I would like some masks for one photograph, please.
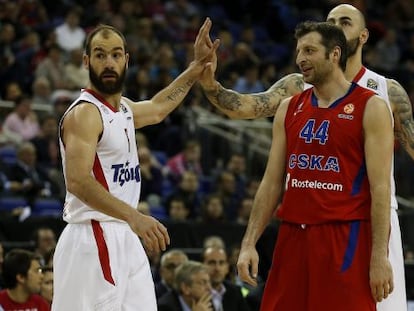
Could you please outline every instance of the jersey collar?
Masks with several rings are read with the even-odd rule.
[[[117,112],[117,110],[110,104],[105,100],[103,96],[102,96],[98,93],[95,91],[91,89],[84,89],[84,91],[90,94],[100,101],[101,102],[108,108],[112,111],[115,112]]]

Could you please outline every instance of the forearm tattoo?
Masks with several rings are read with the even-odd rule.
[[[167,99],[171,101],[181,100],[187,93],[188,91],[194,83],[194,80],[187,80],[184,86],[177,86],[176,88],[172,89],[171,93],[167,96]]]
[[[300,93],[304,87],[303,77],[299,74],[291,74],[278,81],[266,92],[253,94],[241,94],[225,88],[219,84],[216,90],[205,91],[207,98],[216,106],[221,110],[235,112],[246,117],[251,117],[255,118],[275,116],[274,115],[282,100],[288,97]]]
[[[395,135],[398,140],[405,150],[410,153],[413,158],[414,154],[414,123],[412,111],[412,107],[408,95],[399,83],[393,80],[391,80],[388,87],[388,93],[390,102],[394,105],[394,114],[395,122],[401,126],[395,128]]]

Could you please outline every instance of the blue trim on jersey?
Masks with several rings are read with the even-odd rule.
[[[352,263],[354,258],[357,245],[358,238],[360,225],[360,221],[356,219],[356,221],[351,222],[350,227],[349,238],[347,247],[345,253],[343,263],[341,268],[341,272],[345,272],[350,267]]]
[[[360,192],[363,179],[366,175],[366,166],[364,162],[363,164],[360,168],[355,179],[353,183],[352,188],[351,194],[352,196],[357,194]]]
[[[350,87],[346,94],[342,97],[333,102],[329,107],[330,108],[334,108],[340,104],[342,100],[350,94],[357,86],[358,85],[354,82],[352,82]],[[312,89],[311,100],[311,105],[314,107],[318,107],[318,100]]]

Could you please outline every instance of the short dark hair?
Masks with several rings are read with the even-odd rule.
[[[27,276],[30,267],[33,260],[39,260],[40,258],[35,253],[22,249],[13,249],[7,253],[4,259],[2,269],[3,267],[3,277],[5,288],[10,289],[14,289],[17,285],[17,275]]]
[[[334,24],[327,22],[322,22],[306,21],[297,25],[295,29],[295,37],[297,40],[311,32],[316,32],[320,34],[322,38],[322,44],[326,49],[326,55],[328,58],[328,55],[336,46],[340,48],[341,52],[340,60],[339,61],[339,65],[344,72],[346,68],[347,56],[347,41],[342,29]]]
[[[89,56],[90,56],[91,52],[91,43],[93,39],[97,34],[102,32],[104,37],[108,36],[110,32],[117,34],[122,40],[124,45],[124,49],[126,53],[127,51],[127,43],[125,38],[121,31],[120,31],[116,28],[112,26],[104,24],[100,24],[88,34],[88,35],[85,42],[85,54]]]

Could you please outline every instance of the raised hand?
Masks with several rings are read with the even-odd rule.
[[[210,32],[212,24],[211,20],[207,17],[200,29],[195,41],[194,46],[194,60],[199,62],[202,61],[210,61],[213,54],[211,52],[216,50],[220,42],[217,38],[213,43],[210,37]]]
[[[191,308],[192,311],[214,311],[213,304],[212,306],[211,294],[210,292],[206,292],[198,301],[193,301]]]

